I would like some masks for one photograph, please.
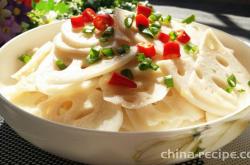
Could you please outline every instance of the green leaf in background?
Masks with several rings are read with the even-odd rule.
[[[44,1],[39,1],[41,2],[37,3],[36,7],[35,5],[35,10],[39,11],[48,12],[50,11],[50,9],[48,5],[48,2]]]
[[[68,4],[67,6],[65,3],[59,2],[61,3],[56,4],[54,7],[54,9],[57,13],[62,14],[67,13],[69,10]]]
[[[96,11],[104,10],[108,10],[112,11],[115,7],[119,7],[124,9],[127,10],[135,10],[136,6],[139,1],[140,0],[58,0],[40,0],[40,2],[38,3],[33,3],[33,10],[32,10],[27,14],[30,19],[32,23],[32,27],[34,27],[52,22],[55,20],[70,18],[71,16],[81,14],[81,12],[85,9],[89,7],[95,10]]]
[[[54,9],[54,0],[48,0],[47,4],[48,3],[49,10],[50,9]]]

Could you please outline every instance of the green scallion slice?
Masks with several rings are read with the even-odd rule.
[[[190,24],[191,23],[195,21],[195,15],[192,15],[188,17],[183,20],[182,19],[182,23]]]
[[[96,48],[91,48],[89,55],[87,57],[87,62],[90,64],[92,64],[100,60],[101,59],[100,56],[100,50],[94,49]]]
[[[186,43],[188,44],[185,44],[183,48],[184,48],[184,50],[186,53],[194,56],[195,55],[199,52],[199,50],[198,46],[191,43]]]
[[[132,25],[134,20],[134,15],[133,15],[126,17],[124,21],[124,26],[125,24],[126,28],[131,28]]]
[[[248,86],[250,87],[250,79],[248,82]]]
[[[146,70],[151,69],[155,71],[160,67],[158,65],[153,63],[151,58],[144,57],[146,56],[142,53],[138,53],[137,56],[137,60],[139,63],[138,68],[142,71]]]
[[[129,69],[123,69],[120,73],[124,76],[131,80],[135,78],[134,77],[132,71]]]
[[[164,82],[167,87],[167,88],[171,88],[174,87],[174,83],[172,75],[169,75],[164,77]]]
[[[170,25],[172,18],[169,14],[168,16],[163,19],[162,19],[161,23],[168,26]]]
[[[104,31],[99,39],[99,41],[103,43],[108,41],[109,39],[109,38],[113,37],[114,33],[114,28],[112,27],[107,27],[105,31]]]
[[[110,38],[111,37],[114,35],[114,28],[110,26],[111,27],[107,27],[105,31],[103,32],[102,37]]]
[[[232,92],[234,88],[230,87],[228,87],[224,90],[229,93],[233,93]]]
[[[93,33],[95,30],[95,26],[91,25],[88,25],[83,28],[83,33],[88,34],[93,34]]]
[[[59,59],[55,61],[56,66],[61,70],[64,70],[66,67],[67,69],[67,67],[61,59]]]
[[[158,21],[157,21],[153,23],[152,22],[151,27],[155,27],[160,29],[161,27],[161,23]]]
[[[121,55],[124,54],[129,53],[130,49],[130,46],[128,45],[123,45],[117,49],[117,53]]]
[[[106,57],[109,58],[113,58],[114,56],[114,52],[112,48],[102,48],[101,50],[101,54]]]
[[[27,64],[32,58],[33,57],[29,54],[24,54],[19,57],[18,58],[19,60],[25,64]]]
[[[162,19],[162,15],[159,13],[154,13],[150,15],[149,18],[150,22],[153,22],[158,21]]]
[[[173,31],[172,30],[169,34],[170,39],[171,41],[175,41],[177,37],[177,34]]]
[[[243,89],[239,89],[238,92],[240,93],[244,93],[246,91]]]
[[[144,54],[142,53],[138,53],[137,56],[137,61],[139,62],[143,62],[145,59],[146,58]]]
[[[154,38],[154,35],[149,28],[146,28],[142,30],[142,35],[143,33],[146,37],[153,38]]]
[[[158,34],[160,30],[160,29],[156,27],[150,26],[149,29],[150,31],[153,35],[154,36]]]
[[[233,88],[236,87],[237,81],[236,76],[235,78],[234,74],[231,75],[227,78],[227,82],[229,86]]]

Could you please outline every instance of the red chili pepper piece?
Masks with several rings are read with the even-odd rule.
[[[177,38],[177,39],[180,43],[185,44],[189,42],[190,40],[190,36],[183,30],[178,30],[177,32],[176,30]]]
[[[111,85],[120,86],[126,87],[129,88],[137,88],[137,84],[133,81],[122,75],[115,72],[112,74],[112,76],[108,83]]]
[[[94,18],[93,23],[95,27],[96,28],[101,31],[103,31],[108,27],[113,25],[114,23],[113,18],[108,14],[100,14],[98,15]]]
[[[71,23],[73,28],[79,28],[84,26],[83,16],[81,15],[77,15],[79,16],[75,16],[71,17]]]
[[[181,56],[180,51],[180,47],[178,43],[176,42],[171,42],[173,41],[169,42],[168,42],[164,44],[164,46],[163,59],[175,59],[180,57]]]
[[[137,43],[138,52],[141,53],[145,53],[143,54],[147,57],[153,58],[152,57],[156,55],[156,51],[154,45],[151,43],[139,43],[138,45]]]
[[[82,13],[84,22],[87,23],[92,22],[96,16],[96,14],[94,10],[90,8],[86,8]]]
[[[137,14],[140,15],[138,14],[143,14],[144,16],[149,17],[152,12],[152,9],[149,7],[142,5],[138,5],[137,10]]]
[[[158,36],[158,38],[161,42],[165,43],[169,41],[169,35],[164,33],[160,32]]]
[[[136,26],[138,27],[142,26],[146,28],[147,27],[149,27],[149,21],[147,17],[146,17],[142,14],[138,14],[136,17]]]

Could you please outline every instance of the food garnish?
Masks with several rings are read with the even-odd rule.
[[[101,59],[100,54],[100,50],[93,48],[91,48],[91,49],[88,56],[87,57],[87,62],[90,64],[94,64],[95,63]]]
[[[109,58],[109,59],[114,57],[114,52],[112,48],[102,48],[101,50],[101,54],[107,58]]]
[[[174,83],[172,75],[167,75],[169,76],[165,76],[164,79],[164,84],[168,87],[166,88],[170,88],[174,87]]]
[[[94,10],[90,8],[87,8],[82,12],[83,20],[85,23],[89,23],[93,21],[96,16],[96,14]]]
[[[181,56],[180,51],[180,46],[177,42],[173,41],[169,41],[171,42],[168,42],[164,44],[163,59],[176,59],[180,57]]]
[[[134,20],[134,15],[129,15],[131,16],[127,16],[124,21],[124,23],[127,28],[131,28],[132,25]]]
[[[95,30],[95,27],[91,24],[86,26],[83,28],[83,33],[88,34],[93,34]]]
[[[136,19],[135,17],[136,22],[136,26],[139,28],[145,28],[149,27],[149,21],[147,17],[142,14],[140,14],[136,15]]]
[[[18,59],[25,64],[26,64],[32,59],[32,55],[28,54],[24,54],[20,56],[19,55]]]
[[[55,61],[56,66],[61,70],[64,70],[66,67],[67,69],[67,67],[61,59],[59,59]]]
[[[184,30],[178,30],[177,32],[176,30],[177,38],[177,39],[180,43],[185,44],[189,42],[191,38],[190,37]]]
[[[111,78],[108,83],[111,85],[120,86],[130,88],[137,88],[137,84],[136,83],[125,76],[118,73],[114,72],[111,77]]]
[[[117,53],[121,55],[124,54],[128,53],[130,50],[130,46],[125,44],[123,45],[122,45],[117,49]]]
[[[144,57],[146,56],[142,53],[138,53],[137,56],[137,60],[139,63],[138,68],[142,71],[150,69],[156,71],[159,67],[157,64],[153,63],[152,59],[147,57]]]
[[[158,38],[161,42],[165,43],[169,41],[170,38],[168,34],[161,32],[160,32],[158,36]]]
[[[129,69],[124,69],[120,72],[124,77],[125,75],[128,79],[133,80],[134,78],[132,71]]]
[[[195,21],[195,15],[192,15],[188,17],[183,20],[182,19],[182,23],[190,24],[191,23]]]
[[[171,23],[172,18],[169,14],[168,16],[162,19],[161,23],[164,25],[165,25],[169,26]]]
[[[199,50],[198,46],[193,44],[189,42],[190,43],[185,44],[183,47],[185,52],[190,55],[194,56],[195,55],[199,52]]]
[[[175,41],[177,37],[177,35],[175,31],[171,31],[169,34],[169,37],[171,41]]]
[[[75,16],[71,17],[71,23],[73,28],[79,28],[83,27],[85,23],[84,24],[83,17],[82,15],[77,15],[79,16]]]
[[[156,51],[154,45],[151,43],[138,43],[137,45],[138,51],[139,53],[143,53],[146,57],[150,57],[151,58],[155,56],[156,55]]]
[[[98,14],[93,21],[93,23],[96,29],[101,30],[99,31],[104,31],[107,27],[112,26],[113,26],[114,22],[112,17],[108,14]]]
[[[149,17],[152,12],[152,9],[150,7],[142,5],[139,4],[137,7],[137,13],[138,15],[141,14],[145,16],[145,17]]]

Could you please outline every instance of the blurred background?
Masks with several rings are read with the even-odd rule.
[[[139,0],[0,0],[0,47],[9,40],[19,34],[23,32],[38,26],[56,21],[62,19],[66,19],[73,15],[78,15],[85,7],[90,7],[96,10],[100,10],[102,8],[107,8],[120,7],[129,10],[133,10],[138,1]],[[237,36],[244,40],[250,40],[250,0],[151,0],[150,3],[156,5],[167,6],[167,8],[162,9],[168,11],[170,15],[177,18],[181,18],[191,14],[196,14],[197,18],[197,21],[214,27]]]

